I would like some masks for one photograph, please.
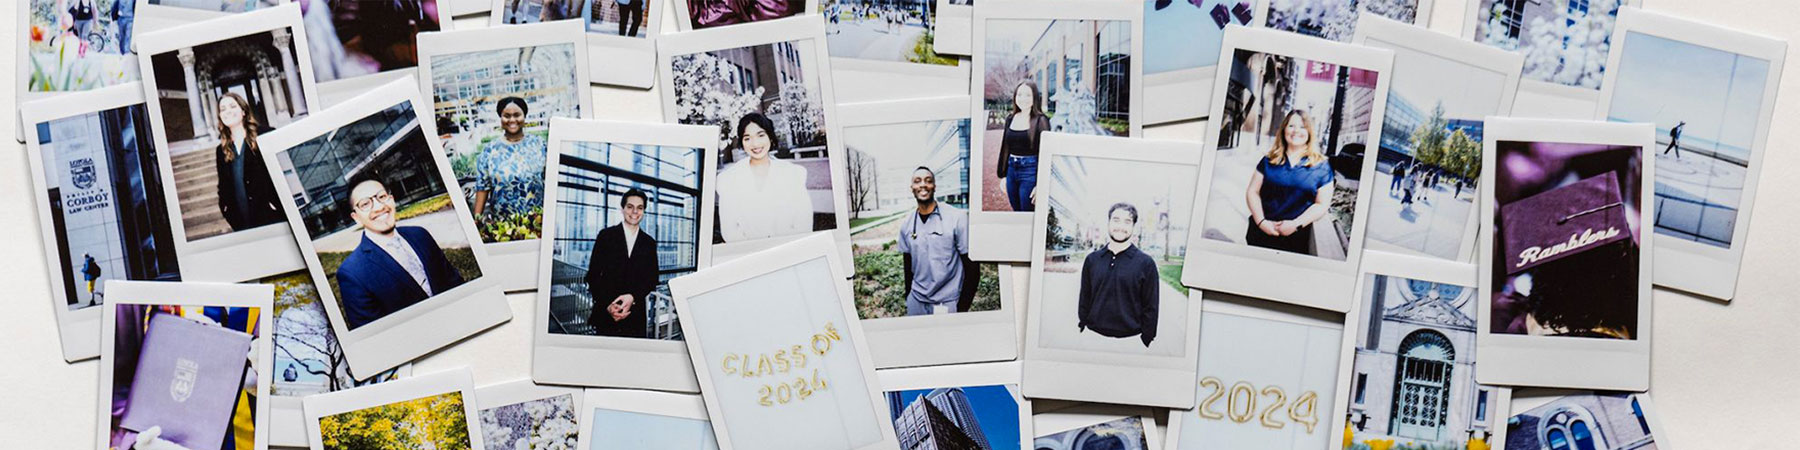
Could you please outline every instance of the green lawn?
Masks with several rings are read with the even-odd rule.
[[[455,247],[443,249],[446,258],[452,266],[456,268],[464,280],[472,280],[480,277],[481,273],[471,247]],[[337,298],[340,305],[342,304],[342,292],[336,277],[337,269],[350,252],[344,251],[342,252],[325,252],[319,253],[319,260],[327,276],[330,288]]]
[[[905,296],[907,288],[902,267],[903,257],[899,252],[885,249],[881,251],[869,252],[855,256],[856,273],[852,283],[859,317],[865,319],[906,316]],[[1000,290],[997,264],[979,264],[980,278],[971,311],[991,311],[1000,309]]]
[[[1159,277],[1162,281],[1185,295],[1189,293],[1187,287],[1183,285],[1181,280],[1184,264],[1180,262],[1169,264],[1163,264],[1158,266]]]

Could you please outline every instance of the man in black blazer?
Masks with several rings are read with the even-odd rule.
[[[620,198],[623,223],[605,228],[597,234],[585,277],[594,306],[591,311],[589,321],[598,336],[646,338],[648,328],[646,306],[650,293],[656,289],[659,281],[659,264],[656,241],[640,227],[647,205],[647,195],[640,190],[631,189]]]
[[[364,179],[352,185],[350,198],[351,216],[363,229],[361,241],[335,271],[347,326],[354,329],[463,284],[465,280],[448,261],[438,244],[425,228],[397,225],[395,200],[377,179]]]

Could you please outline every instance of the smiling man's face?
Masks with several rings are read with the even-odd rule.
[[[394,200],[379,181],[368,180],[360,183],[351,189],[351,217],[360,225],[367,230],[375,233],[384,235],[393,231],[396,225],[395,209]]]

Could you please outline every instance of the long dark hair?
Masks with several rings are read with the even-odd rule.
[[[230,100],[236,102],[242,112],[242,125],[246,132],[244,152],[259,152],[257,140],[259,124],[247,101],[241,96],[235,93],[225,92],[221,100]],[[217,124],[221,138],[221,147],[225,162],[233,162],[237,156],[237,152],[233,151],[235,147],[233,137],[227,124],[220,117]]]
[[[1018,87],[1022,86],[1030,89],[1032,98],[1032,110],[1029,111],[1030,117],[1033,121],[1041,117],[1045,117],[1043,110],[1043,100],[1041,91],[1035,81],[1028,79],[1020,81],[1008,94],[1007,99],[1010,106],[1010,111],[1009,116],[1017,114],[1021,112],[1016,100]]]
[[[747,125],[754,124],[762,128],[769,137],[770,143],[770,152],[772,153],[780,148],[780,141],[776,130],[773,121],[761,113],[753,112],[742,117],[737,124],[735,139],[741,149],[744,135]]]

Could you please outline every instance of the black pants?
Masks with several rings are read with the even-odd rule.
[[[1312,240],[1313,230],[1311,225],[1303,226],[1299,228],[1292,234],[1285,236],[1274,236],[1264,233],[1257,225],[1254,220],[1250,220],[1246,233],[1246,241],[1249,245],[1301,254],[1311,255],[1310,244]]]
[[[637,37],[639,27],[643,26],[643,11],[641,5],[635,4],[631,5],[618,5],[620,9],[619,36]]]

